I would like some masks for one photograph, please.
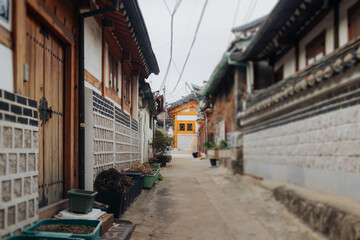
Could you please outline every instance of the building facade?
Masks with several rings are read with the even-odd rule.
[[[50,217],[59,210],[67,207],[66,192],[74,188],[83,188],[92,189],[92,180],[99,169],[104,169],[111,166],[121,169],[128,167],[130,162],[141,159],[139,122],[138,115],[138,96],[139,80],[159,71],[139,8],[136,1],[124,1],[120,4],[116,1],[73,1],[12,0],[3,2],[0,18],[0,67],[3,77],[0,83],[0,166],[1,171],[0,178],[0,239],[19,232],[40,218]],[[85,62],[81,62],[83,53]]]
[[[173,103],[167,108],[168,112],[174,119],[174,146],[177,150],[186,151],[192,151],[197,148],[197,134],[198,130],[197,117],[198,112],[197,111],[198,106],[198,102],[192,94],[185,97],[184,98]]]
[[[243,131],[244,172],[266,178],[290,182],[304,187],[350,198],[360,200],[360,192],[357,186],[360,176],[358,159],[360,139],[358,132],[360,107],[358,98],[359,94],[360,66],[359,12],[360,8],[359,1],[352,0],[340,1],[297,1],[280,1],[262,25],[246,49],[237,49],[230,56],[230,60],[245,63],[249,66],[252,74],[246,74],[246,93],[242,95],[244,109],[238,113],[238,119]]]

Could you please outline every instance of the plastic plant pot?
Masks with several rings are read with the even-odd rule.
[[[209,167],[214,168],[218,167],[217,166],[216,163],[217,165],[217,159],[215,158],[210,158],[210,162],[211,166]]]
[[[144,189],[151,189],[156,180],[155,181],[156,173],[148,173],[150,174],[146,174],[144,177]]]
[[[119,218],[119,217],[125,210],[126,209],[125,204],[125,194],[121,192],[99,192],[97,196],[96,197],[96,201],[109,205],[107,212],[112,213],[114,214],[114,218]]]
[[[71,212],[78,213],[82,213],[86,214],[92,211],[93,205],[95,198],[95,197],[98,193],[95,191],[89,191],[78,189],[72,189],[67,192],[69,196],[69,211]]]

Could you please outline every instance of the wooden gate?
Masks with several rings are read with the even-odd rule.
[[[38,101],[39,140],[38,164],[39,178],[38,188],[39,194],[39,208],[44,206],[57,202],[63,198],[64,180],[63,141],[64,131],[63,127],[64,121],[64,48],[61,42],[45,27],[39,23],[33,18],[28,16],[26,23],[26,64],[29,68],[29,80],[24,82],[25,95]]]

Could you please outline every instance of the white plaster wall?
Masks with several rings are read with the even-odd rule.
[[[0,89],[6,90],[10,92],[14,92],[14,87],[13,66],[13,61],[12,50],[0,44],[0,72],[1,72]]]
[[[121,100],[122,94],[122,66],[120,60],[118,63],[118,90],[119,88],[118,94],[118,96]]]
[[[134,76],[133,78],[132,76],[132,80],[131,87],[132,95],[131,100],[132,98],[133,114],[133,118],[137,120],[138,120],[138,113],[137,115],[138,109],[138,105],[139,91],[138,87],[139,83],[139,76]]]
[[[101,82],[102,62],[102,33],[101,29],[97,23],[94,18],[90,17],[85,19],[84,24],[84,35],[85,35],[84,39],[85,47],[85,69],[89,72],[96,78]]]
[[[197,116],[195,115],[177,115],[176,117],[178,121],[195,121],[197,120]]]
[[[333,16],[334,14],[332,9],[325,18],[316,25],[304,38],[300,40],[299,45],[299,70],[304,69],[306,66],[306,45],[310,42],[316,37],[323,31],[325,30],[325,55],[329,54],[330,53],[334,50],[334,30],[333,26],[334,20]]]
[[[141,150],[142,152],[142,162],[147,162],[150,156],[151,148],[150,143],[152,142],[153,134],[153,130],[149,128],[150,112],[148,107],[147,107],[144,109],[139,111],[140,113],[141,126],[142,138]]]
[[[348,0],[346,1],[341,1],[339,5],[339,45],[340,47],[344,45],[348,42],[348,18],[347,13],[348,9],[354,5],[357,1],[358,0]]]
[[[274,68],[275,71],[279,69],[283,64],[284,67],[284,79],[290,76],[295,73],[296,69],[295,49],[293,47],[291,50],[275,63]]]
[[[308,188],[355,199],[360,201],[360,189],[357,184],[360,180],[360,162],[358,156],[360,156],[360,108],[358,104],[356,106],[345,108],[302,120],[244,135],[244,145],[243,149],[244,157],[244,172],[256,175],[266,178],[289,182],[295,184]]]
[[[86,87],[85,90],[85,103],[86,101],[85,108],[85,147],[86,145],[85,152],[85,189],[88,190],[92,191],[93,189],[94,164],[94,153],[93,155],[94,147],[94,137],[93,128],[94,124],[93,119],[93,96],[92,89]]]

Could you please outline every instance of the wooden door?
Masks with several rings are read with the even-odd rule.
[[[38,22],[35,18],[27,17],[26,48],[26,63],[29,67],[29,80],[24,83],[25,95],[38,101],[39,142],[38,162],[39,180],[38,178],[39,203],[39,207],[43,207],[63,199],[64,177],[63,145],[64,105],[64,51],[61,42],[47,29]]]

